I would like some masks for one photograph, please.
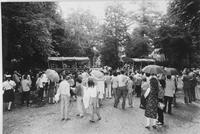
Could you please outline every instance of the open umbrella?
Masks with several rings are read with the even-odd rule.
[[[92,70],[90,74],[94,77],[98,79],[102,79],[104,76],[104,74],[100,71],[96,70]]]
[[[178,75],[179,74],[177,70],[174,68],[165,68],[166,74],[169,75]]]
[[[46,75],[48,79],[49,79],[53,82],[59,82],[60,79],[58,74],[55,70],[49,69],[48,68],[45,72]]]
[[[163,68],[163,67],[156,65],[147,65],[149,66],[145,66],[142,70],[143,72],[151,74],[158,74],[165,73],[164,69]]]

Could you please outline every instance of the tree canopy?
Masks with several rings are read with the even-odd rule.
[[[21,68],[25,70],[30,68],[41,67],[47,67],[47,57],[52,56],[89,56],[92,66],[95,59],[100,55],[103,65],[107,65],[116,68],[120,65],[120,58],[123,55],[134,58],[148,57],[148,56],[154,48],[160,48],[165,55],[167,62],[164,64],[171,66],[181,68],[187,66],[196,66],[200,65],[200,52],[200,0],[170,0],[168,7],[168,11],[166,15],[164,15],[154,10],[156,7],[152,1],[144,1],[137,11],[131,12],[127,12],[121,3],[115,2],[105,8],[105,18],[103,24],[100,24],[95,16],[89,11],[78,10],[71,12],[66,19],[62,18],[61,13],[58,9],[56,2],[32,2],[2,3],[2,28],[3,36],[2,40],[3,46],[3,63],[4,70],[11,70],[14,68]],[[137,27],[132,28],[132,25],[137,25]]]
[[[102,36],[103,42],[103,48],[101,52],[102,56],[102,61],[104,65],[106,65],[110,66],[114,68],[117,68],[120,64],[119,47],[125,47],[126,44],[128,40],[128,35],[127,28],[128,30],[127,21],[127,15],[124,11],[123,6],[117,3],[111,6],[108,6],[105,11],[105,22],[103,26],[103,32]]]
[[[52,42],[56,42],[52,37],[52,31],[61,28],[64,23],[56,9],[56,4],[52,2],[24,2],[22,3],[2,3],[2,21],[3,43],[3,53],[4,67],[9,67],[14,62],[19,62],[23,67],[39,65],[44,66],[46,62],[47,57],[51,55],[56,55],[59,53],[55,51]]]
[[[180,68],[185,67],[189,67],[193,66],[194,67],[198,65],[199,64],[195,61],[198,61],[199,49],[199,38],[200,20],[199,18],[200,14],[199,8],[200,10],[200,5],[199,1],[193,0],[190,1],[186,0],[174,0],[169,4],[167,16],[163,17],[163,22],[160,27],[157,31],[158,37],[155,41],[158,46],[164,49],[163,50],[163,51],[166,56],[168,61],[167,61],[169,65]],[[178,63],[176,62],[179,61]]]

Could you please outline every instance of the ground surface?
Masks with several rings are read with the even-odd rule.
[[[73,102],[71,111],[70,116],[72,120],[63,122],[60,121],[60,104],[56,104],[52,105],[47,104],[42,107],[32,107],[28,108],[26,107],[16,108],[11,112],[5,111],[3,115],[3,133],[6,134],[132,134],[179,134],[200,134],[200,103],[199,101],[192,103],[194,104],[186,105],[183,102],[183,98],[182,93],[179,93],[178,104],[177,108],[173,108],[173,115],[165,114],[165,125],[157,130],[148,130],[144,128],[145,123],[144,112],[143,110],[139,108],[139,98],[135,98],[135,108],[127,108],[123,111],[120,104],[118,109],[113,108],[113,100],[108,100],[104,101],[104,106],[100,110],[102,120],[96,123],[92,124],[89,121],[89,117],[88,113],[83,119],[76,117],[76,102]]]

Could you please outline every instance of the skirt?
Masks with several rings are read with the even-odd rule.
[[[14,100],[14,93],[13,89],[9,90],[5,90],[4,95],[3,93],[3,98],[4,102],[11,102],[9,101],[13,102]]]

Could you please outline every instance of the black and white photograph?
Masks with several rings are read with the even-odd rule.
[[[1,75],[0,79],[1,109],[1,123],[0,133],[7,134],[179,134],[200,134],[200,0],[64,0],[35,0],[31,1],[25,0],[18,1],[2,0],[0,4],[1,9],[0,14],[0,27]]]

